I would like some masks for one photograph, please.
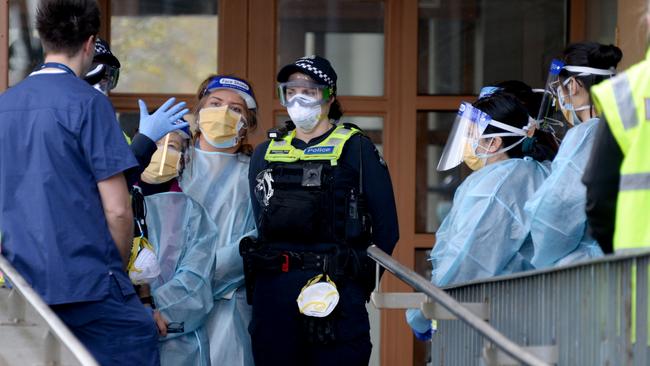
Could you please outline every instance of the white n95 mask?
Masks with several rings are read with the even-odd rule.
[[[129,263],[127,267],[128,273],[132,283],[137,285],[150,284],[160,276],[161,272],[160,266],[152,245],[151,245],[145,237],[136,237],[133,241]]]
[[[299,127],[303,132],[308,133],[312,131],[320,120],[322,109],[320,104],[312,105],[308,106],[308,104],[312,104],[318,100],[315,98],[301,94],[297,94],[288,101],[287,111],[291,119],[298,129]]]
[[[297,302],[300,313],[308,316],[321,318],[330,315],[337,305],[339,300],[339,294],[335,285],[327,275],[324,281],[320,281],[324,278],[322,273],[309,280],[302,290],[297,299]]]

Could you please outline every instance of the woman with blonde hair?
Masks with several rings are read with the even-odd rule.
[[[184,192],[204,207],[217,227],[215,270],[211,283],[213,292],[214,306],[208,318],[207,329],[209,335],[211,363],[215,365],[253,365],[248,327],[251,315],[251,308],[246,302],[242,259],[239,254],[239,243],[242,237],[257,236],[248,187],[248,173],[252,146],[247,143],[248,132],[257,126],[257,106],[252,88],[247,81],[233,76],[213,75],[202,82],[197,93],[198,102],[194,110],[194,119],[192,127],[193,141],[186,168],[180,180],[180,185]]]

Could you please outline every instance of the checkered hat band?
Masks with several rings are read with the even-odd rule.
[[[95,53],[99,55],[108,54],[112,54],[103,44],[97,43],[95,45]]]
[[[325,81],[329,86],[333,87],[335,85],[334,84],[331,78],[325,73],[312,65],[305,63],[296,63],[296,66],[309,71],[319,77],[320,79]]]

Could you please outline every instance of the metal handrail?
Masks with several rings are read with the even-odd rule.
[[[450,290],[482,284],[501,282],[517,279],[530,278],[545,274],[554,273],[560,271],[567,271],[576,268],[585,267],[603,263],[611,263],[622,262],[630,259],[642,257],[650,257],[650,248],[637,248],[618,252],[587,260],[545,268],[524,271],[478,279],[471,280],[461,283],[440,287],[445,290]]]
[[[418,291],[422,292],[441,305],[447,310],[483,336],[515,360],[526,365],[538,366],[549,366],[544,362],[528,351],[506,337],[501,333],[479,317],[468,310],[443,290],[437,287],[414,271],[400,263],[373,244],[367,250],[368,256],[384,268],[392,273],[399,279]]]
[[[31,287],[26,281],[10,263],[0,254],[0,270],[11,284],[13,288],[19,292],[25,299],[36,311],[47,324],[52,332],[60,342],[68,348],[72,354],[82,365],[95,366],[100,366],[87,349],[61,320]]]

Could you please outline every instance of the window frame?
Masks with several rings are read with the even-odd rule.
[[[236,1],[220,0],[218,4],[218,22],[217,39],[218,55],[215,73],[222,73],[226,70],[232,70],[227,73],[246,74],[246,67],[246,50],[237,45],[246,43],[247,34],[246,29],[247,7],[246,1]],[[198,101],[194,93],[139,93],[109,92],[109,97],[117,112],[139,112],[138,99],[142,99],[150,109],[154,110],[171,97],[187,102],[188,108],[193,109]],[[111,25],[111,0],[99,0],[101,15],[100,37],[107,40],[110,45]],[[228,29],[228,37],[224,37],[224,31]]]
[[[397,202],[401,239],[393,255],[395,259],[409,266],[414,267],[415,250],[419,248],[429,249],[435,241],[434,234],[416,234],[415,202],[418,198],[416,194],[416,150],[414,142],[417,138],[417,111],[447,112],[456,110],[461,101],[474,99],[476,95],[417,95],[417,58],[418,50],[417,39],[418,0],[385,0],[384,49],[384,95],[380,97],[363,97],[341,96],[340,100],[348,115],[380,115],[384,117],[383,143],[386,160],[390,169]],[[276,52],[276,21],[277,1],[259,0],[219,0],[218,57],[216,71],[220,73],[233,73],[249,79],[257,92],[260,126],[251,135],[253,144],[265,140],[265,131],[274,125],[275,114],[284,110],[275,96]],[[382,365],[413,365],[413,353],[403,351],[413,349],[413,338],[403,319],[403,313],[391,311],[381,313],[381,344],[380,349]],[[138,112],[137,99],[144,99],[151,108],[156,108],[171,96],[187,101],[190,108],[196,103],[194,94],[141,94],[111,93],[110,97],[117,112]],[[9,1],[0,1],[0,93],[8,88],[8,51]],[[569,0],[568,23],[568,41],[582,41],[586,33],[586,0]],[[618,21],[621,39],[634,38],[633,30],[623,24],[635,23],[623,9],[632,9],[644,0],[618,0]],[[102,15],[100,35],[110,41],[110,0],[98,0]],[[382,290],[406,292],[412,289],[387,273],[382,280]],[[639,60],[635,51],[643,41],[622,43],[624,53],[634,55],[625,59],[623,68]]]

